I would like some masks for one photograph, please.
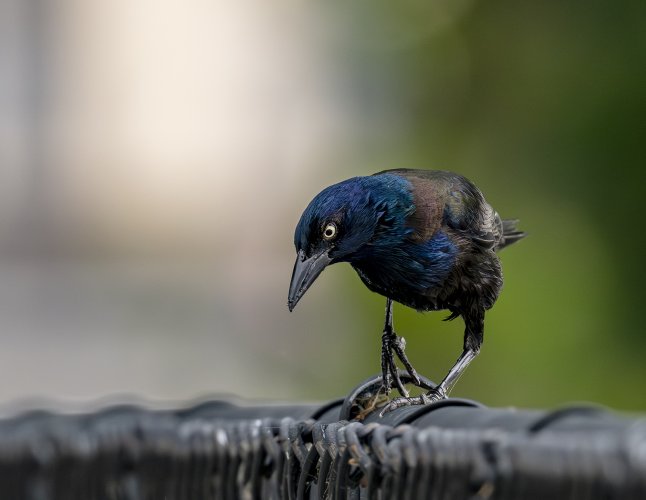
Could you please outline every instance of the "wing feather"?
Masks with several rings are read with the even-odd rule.
[[[416,209],[409,219],[409,223],[415,230],[413,238],[423,241],[430,239],[437,230],[444,226],[451,229],[467,240],[484,249],[495,249],[503,237],[503,224],[499,215],[485,200],[479,189],[471,182],[463,176],[450,172],[438,170],[397,169],[383,171],[373,175],[387,174],[395,174],[406,178],[411,184]]]

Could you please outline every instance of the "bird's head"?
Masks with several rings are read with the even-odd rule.
[[[294,241],[297,252],[297,256],[289,289],[288,306],[291,311],[315,280],[328,265],[337,262],[353,262],[363,257],[370,246],[386,232],[393,219],[386,214],[401,201],[402,194],[409,199],[409,192],[403,180],[386,178],[391,176],[379,177],[355,177],[326,188],[313,199],[303,213],[296,227]]]

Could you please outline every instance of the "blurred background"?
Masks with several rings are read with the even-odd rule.
[[[293,229],[305,205],[321,188],[348,177],[399,167],[439,168],[457,171],[474,180],[502,216],[519,218],[529,237],[501,254],[506,278],[504,293],[487,317],[483,353],[462,378],[453,394],[493,405],[548,407],[587,399],[626,410],[646,410],[646,328],[643,324],[645,232],[646,3],[478,1],[474,0],[338,1],[190,0],[89,2],[80,0],[0,0],[0,402],[43,396],[59,400],[91,400],[124,392],[155,399],[183,399],[215,393],[284,400],[322,400],[345,395],[358,381],[378,372],[385,299],[369,292],[347,264],[328,268],[291,315],[285,303],[294,258]],[[408,354],[418,370],[438,382],[460,354],[463,322],[442,323],[443,313],[421,314],[396,306],[395,329],[408,340]]]

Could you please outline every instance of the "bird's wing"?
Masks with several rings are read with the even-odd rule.
[[[411,183],[416,209],[410,220],[416,235],[421,240],[428,240],[438,229],[445,226],[455,231],[462,237],[485,249],[494,249],[503,236],[503,226],[501,218],[485,200],[479,189],[465,177],[451,172],[435,170],[399,169],[384,171],[374,175],[389,173],[404,177]]]
[[[483,198],[482,203],[475,219],[467,230],[467,236],[475,243],[479,246],[486,249],[495,249],[503,235],[503,231],[502,220],[498,214]]]

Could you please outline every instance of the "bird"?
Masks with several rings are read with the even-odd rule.
[[[386,297],[386,313],[382,338],[381,361],[381,388],[387,396],[395,387],[401,396],[390,400],[384,411],[390,411],[401,406],[429,404],[446,398],[462,373],[479,353],[483,342],[485,312],[493,306],[499,296],[503,283],[501,264],[497,252],[523,238],[525,233],[517,229],[518,220],[501,218],[471,181],[459,174],[442,170],[394,169],[351,178],[327,187],[314,197],[302,214],[295,229],[294,239],[297,255],[288,292],[288,309],[292,311],[308,289],[328,265],[343,262],[349,263],[369,290]],[[405,354],[405,339],[397,335],[393,326],[393,301],[421,312],[447,310],[447,321],[462,317],[465,326],[462,354],[437,386],[425,385]],[[428,390],[417,397],[410,397],[397,370],[395,356],[404,364],[412,384]]]

